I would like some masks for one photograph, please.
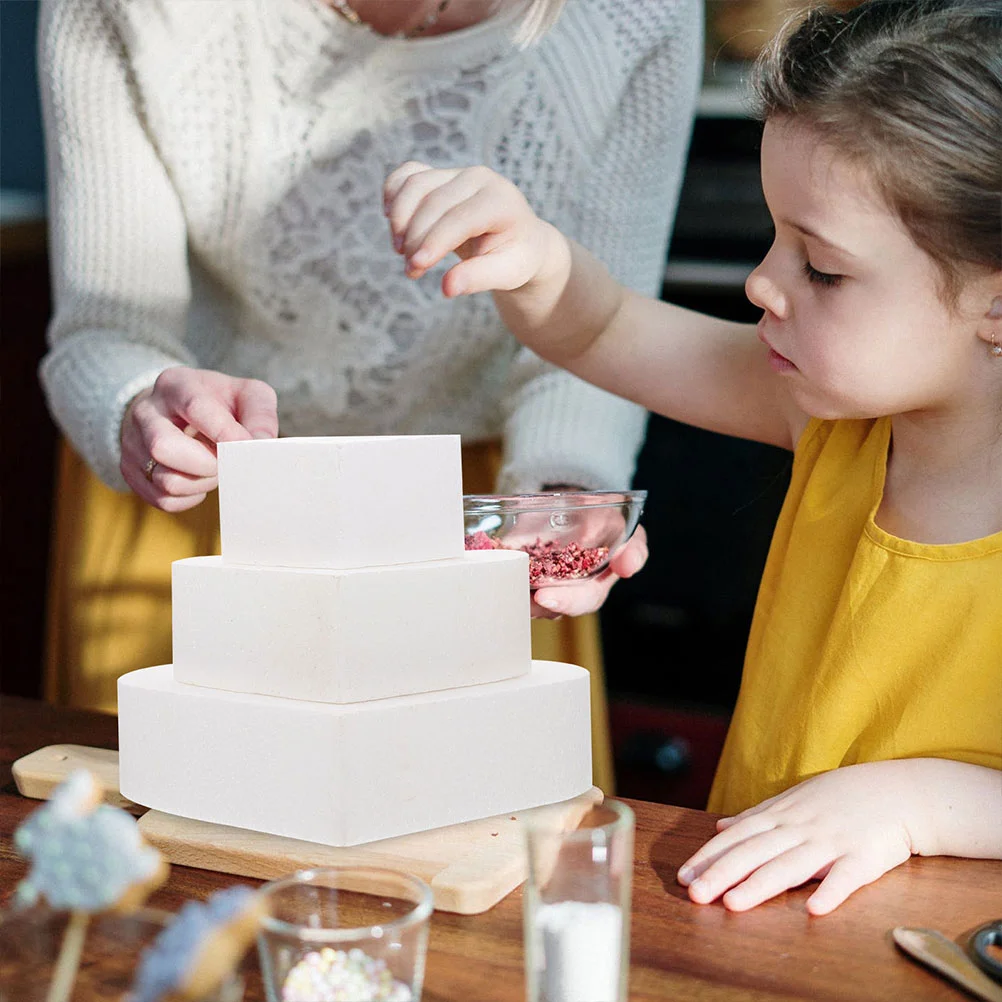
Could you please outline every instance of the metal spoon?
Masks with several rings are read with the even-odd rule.
[[[969,958],[962,948],[938,931],[920,928],[895,927],[892,931],[893,938],[898,947],[915,959],[932,968],[986,1002],[1002,1002],[1002,988],[986,975]]]

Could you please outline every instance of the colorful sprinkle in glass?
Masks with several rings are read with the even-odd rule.
[[[260,890],[269,909],[259,930],[258,949],[268,1002],[417,1002],[421,995],[430,917],[433,907],[432,892],[425,882],[408,874],[381,868],[347,867],[303,871],[264,885]]]
[[[522,551],[529,556],[529,589],[579,582],[595,576],[605,569],[611,556],[628,541],[637,527],[647,495],[645,490],[631,491],[558,491],[519,495],[464,495],[465,547],[468,551],[500,549]]]

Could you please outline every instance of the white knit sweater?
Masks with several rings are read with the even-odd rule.
[[[381,185],[388,171],[409,158],[447,167],[485,162],[514,181],[540,215],[595,252],[621,281],[650,295],[659,292],[697,93],[702,56],[702,0],[570,0],[556,28],[525,51],[511,45],[514,11],[458,32],[404,42],[351,25],[319,0],[44,0],[39,37],[40,73],[48,151],[51,246],[55,304],[41,376],[55,419],[100,478],[121,490],[118,433],[125,405],[166,367],[182,364],[264,379],[277,389],[282,435],[460,433],[467,442],[503,435],[506,456],[499,490],[532,490],[549,481],[619,489],[628,486],[645,429],[646,412],[542,363],[505,331],[487,294],[447,301],[438,287],[446,264],[416,283],[405,277],[381,210]]]

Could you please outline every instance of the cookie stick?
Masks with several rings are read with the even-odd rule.
[[[66,1002],[75,980],[91,914],[107,911],[127,913],[139,906],[154,889],[164,882],[170,870],[162,856],[143,841],[134,819],[125,811],[101,803],[102,791],[94,776],[86,770],[76,770],[54,792],[50,801],[34,812],[15,832],[15,848],[33,864],[30,873],[17,887],[18,900],[29,905],[44,897],[52,908],[70,910],[70,916],[46,1002]]]
[[[144,952],[136,971],[129,1002],[193,1002],[217,991],[225,978],[235,970],[254,938],[267,909],[263,897],[244,885],[237,885],[211,894],[205,903],[188,901],[167,927]]]

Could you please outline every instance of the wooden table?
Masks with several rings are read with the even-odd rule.
[[[898,952],[888,937],[893,925],[932,926],[955,938],[987,919],[1002,916],[1002,862],[940,858],[914,859],[858,893],[831,915],[810,919],[803,908],[809,889],[793,891],[744,914],[730,914],[720,905],[692,905],[673,877],[678,865],[713,833],[713,816],[701,812],[631,800],[637,823],[633,902],[630,998],[636,1002],[668,999],[678,1002],[829,1000],[880,1002],[957,1002],[968,996]],[[520,888],[485,914],[466,916],[436,912],[433,916],[423,1002],[522,1002],[524,995]],[[39,803],[20,797],[10,775],[12,761],[47,744],[70,743],[112,748],[117,744],[116,719],[108,715],[55,708],[19,697],[0,697],[0,904],[4,904],[27,869],[12,849],[12,831]],[[187,898],[201,898],[215,889],[251,879],[174,866],[168,884],[151,898],[151,905],[175,911]],[[254,958],[246,1002],[263,1000]]]

